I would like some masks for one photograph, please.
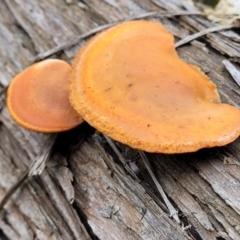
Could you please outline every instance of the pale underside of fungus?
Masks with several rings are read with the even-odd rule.
[[[105,31],[92,38],[79,52],[74,62],[71,76],[70,97],[70,102],[76,110],[89,124],[110,137],[134,148],[150,152],[175,153],[192,152],[202,148],[225,145],[236,139],[240,133],[240,110],[235,107],[220,102],[216,87],[200,69],[195,66],[187,64],[179,58],[175,49],[173,36],[159,23],[146,21],[132,21],[120,24]]]

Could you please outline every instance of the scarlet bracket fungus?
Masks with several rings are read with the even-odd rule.
[[[222,146],[236,139],[240,133],[240,110],[227,104],[221,103],[216,87],[200,69],[195,66],[187,64],[179,58],[174,47],[174,38],[163,26],[155,22],[141,21],[124,22],[95,36],[79,53],[74,62],[71,76],[70,101],[79,114],[91,125],[100,131],[116,140],[135,148],[151,152],[174,153],[192,152],[204,147]]]
[[[48,133],[64,131],[72,128],[83,122],[83,120],[72,107],[69,101],[69,74],[72,67],[64,61],[55,59],[50,59],[35,64],[29,67],[15,77],[12,81],[8,89],[7,96],[7,104],[10,114],[17,123],[26,128],[35,131]]]
[[[35,64],[26,69],[15,77],[12,81],[8,89],[7,96],[7,106],[10,114],[17,123],[26,128],[35,131],[48,133],[59,132],[71,129],[83,122],[83,120],[72,107],[69,101],[69,75],[71,68],[69,64],[61,60],[53,59],[47,60]],[[43,151],[23,174],[18,182],[12,186],[12,187],[1,201],[0,204],[0,211],[11,196],[25,180],[29,176],[41,174],[51,153],[54,142],[57,135],[55,134],[50,134],[45,144]]]

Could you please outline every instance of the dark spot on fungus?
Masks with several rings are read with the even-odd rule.
[[[150,152],[175,153],[193,152],[201,148],[224,145],[236,139],[240,134],[240,110],[227,104],[221,104],[215,85],[209,79],[199,68],[188,64],[179,58],[174,47],[174,37],[159,23],[148,21],[132,21],[119,24],[95,36],[79,53],[73,64],[71,81],[70,98],[76,109],[90,125],[116,140],[135,148]],[[94,89],[105,89],[110,86],[114,86],[111,92],[111,100],[108,93],[103,91],[86,91],[86,95],[79,95],[79,91],[90,85]],[[136,91],[126,90],[134,84]],[[111,53],[111,58],[106,58],[105,53]],[[109,72],[105,71],[107,62],[109,66]],[[160,57],[156,61],[156,55]],[[115,107],[113,112],[111,106]],[[148,129],[150,125],[152,131]]]
[[[107,91],[111,90],[111,87],[108,88],[104,90]]]

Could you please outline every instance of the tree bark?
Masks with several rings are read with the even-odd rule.
[[[39,239],[115,239],[119,240],[126,239],[158,240],[181,239],[240,239],[240,180],[239,139],[225,147],[206,149],[194,153],[177,155],[147,154],[155,174],[169,198],[178,211],[182,224],[178,225],[169,215],[137,152],[129,147],[116,143],[126,159],[134,159],[139,170],[138,176],[141,181],[134,180],[125,170],[102,136],[94,131],[91,127],[85,124],[71,131],[58,135],[53,153],[42,175],[29,178],[6,205],[0,214],[0,239],[20,240]],[[25,0],[2,0],[0,6],[0,158],[0,199],[19,178],[21,174],[44,148],[44,143],[49,136],[29,131],[17,125],[10,117],[5,105],[5,90],[15,75],[30,65],[36,56],[75,39],[80,35],[98,26],[130,18],[147,12],[156,11],[178,13],[184,10],[193,11],[194,7],[187,5],[187,1],[182,0],[90,0],[86,1],[68,0],[43,0],[39,1]],[[223,66],[222,60],[227,59],[240,63],[240,36],[237,31],[229,30],[216,33],[212,33],[178,49],[179,55],[185,60],[200,67],[212,80],[217,85],[222,101],[240,107],[240,89]],[[214,25],[203,16],[186,15],[175,17],[151,17],[147,19],[161,22],[176,37],[176,41],[203,29]],[[76,44],[56,53],[52,57],[64,59],[71,62],[79,49],[87,39],[83,38]]]

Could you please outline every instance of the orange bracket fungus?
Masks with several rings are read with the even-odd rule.
[[[32,65],[16,76],[12,81],[8,89],[7,96],[7,106],[10,114],[17,123],[26,128],[35,131],[48,133],[59,132],[71,129],[83,122],[83,120],[72,107],[69,101],[69,75],[72,67],[64,61],[55,59],[50,59]]]
[[[64,61],[55,59],[49,59],[32,65],[16,76],[12,81],[8,89],[7,96],[7,106],[10,114],[15,121],[20,125],[30,130],[46,133],[52,133],[64,131],[71,129],[83,122],[83,120],[75,110],[74,110],[69,101],[69,75],[72,67]],[[41,174],[45,167],[46,162],[50,155],[55,141],[56,135],[50,135],[45,144],[43,151],[23,174],[17,183],[12,186],[0,203],[0,211],[5,204],[18,187],[22,184],[25,179],[29,176]]]
[[[10,114],[17,123],[26,128],[34,131],[46,133],[51,133],[65,131],[73,128],[83,122],[83,120],[70,104],[69,99],[69,75],[72,67],[64,61],[56,59],[49,59],[32,65],[16,76],[12,81],[8,89],[7,96],[7,104]],[[46,143],[46,148],[42,155],[34,162],[30,168],[29,175],[33,175],[40,174],[43,170],[45,166],[45,163],[50,153],[55,140],[55,134]]]
[[[133,21],[120,24],[100,33],[90,40],[86,46],[80,51],[74,62],[71,76],[70,101],[78,113],[91,125],[100,131],[118,141],[138,149],[150,152],[173,153],[193,152],[201,148],[207,148],[215,146],[222,146],[235,140],[240,135],[240,110],[235,107],[220,102],[216,87],[200,69],[195,66],[186,63],[179,58],[175,49],[173,36],[159,23],[147,21]]]

